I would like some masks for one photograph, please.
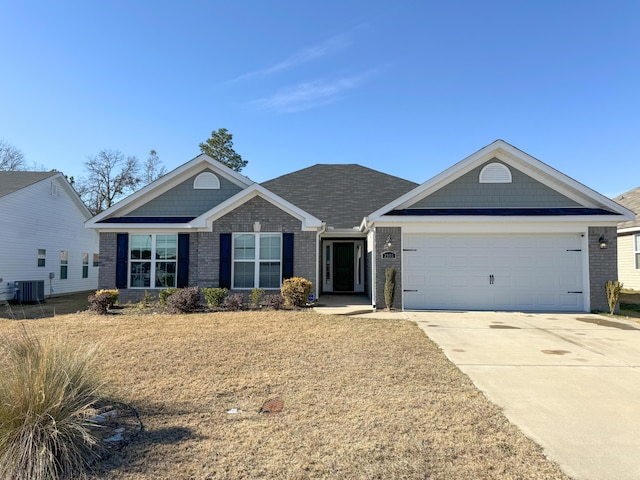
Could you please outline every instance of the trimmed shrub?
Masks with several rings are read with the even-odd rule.
[[[111,298],[111,303],[109,306],[111,307],[117,303],[118,302],[119,294],[119,290],[117,289],[102,289],[97,291],[96,290],[95,295],[99,295],[104,293],[108,294]]]
[[[166,307],[168,298],[179,290],[178,288],[168,288],[159,291],[159,298],[160,304],[164,307]]]
[[[215,308],[220,307],[223,303],[229,291],[225,288],[202,288],[201,290],[204,297],[207,303],[210,308]]]
[[[101,386],[96,369],[98,360],[96,347],[80,349],[66,345],[62,339],[48,338],[39,340],[23,330],[21,336],[0,340],[0,360],[4,370],[0,378],[0,472],[0,478],[19,480],[51,480],[82,477],[87,467],[97,456],[98,437],[96,425],[88,420],[95,411],[92,406],[100,399],[99,393]]]
[[[308,298],[312,290],[312,283],[306,279],[299,277],[292,277],[283,281],[281,289],[281,293],[284,300],[285,305],[299,307],[303,307],[307,304]]]
[[[103,292],[88,296],[89,310],[101,315],[105,315],[108,311],[109,308],[113,306],[113,299],[112,295],[108,292],[102,291]]]
[[[260,288],[253,288],[249,297],[250,303],[253,307],[258,308],[260,305],[261,300],[264,295],[265,291],[264,289]]]
[[[391,310],[393,306],[395,294],[395,287],[396,269],[391,267],[385,269],[385,275],[384,296],[387,310]]]
[[[267,307],[275,310],[279,310],[283,308],[284,304],[284,299],[282,295],[276,294],[271,294],[273,295],[268,295],[263,298],[263,302]]]
[[[198,287],[189,287],[187,288],[179,289],[167,298],[166,304],[167,312],[177,314],[184,313],[192,313],[200,309],[200,293]]]
[[[243,309],[245,299],[244,299],[243,295],[239,294],[233,294],[227,296],[224,300],[222,306],[226,309],[232,311],[238,311]]]

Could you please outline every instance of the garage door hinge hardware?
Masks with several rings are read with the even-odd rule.
[[[567,249],[566,251],[570,252],[569,251],[581,252],[583,250],[579,249]]]
[[[411,290],[403,289],[403,292],[418,292],[418,290]]]
[[[569,291],[566,293],[571,294],[581,294],[584,292],[580,291]]]
[[[403,251],[417,251],[417,249],[403,249]]]

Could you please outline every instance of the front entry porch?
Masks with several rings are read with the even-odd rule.
[[[365,241],[361,239],[348,239],[325,239],[322,243],[322,293],[364,293],[366,285],[366,261]]]

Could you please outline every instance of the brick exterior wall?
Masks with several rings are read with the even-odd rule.
[[[301,231],[301,222],[260,197],[255,197],[228,214],[214,222],[212,232],[190,232],[189,273],[188,284],[192,286],[207,287],[219,287],[219,265],[220,233],[254,232],[254,222],[261,222],[261,232],[294,233],[294,275],[306,278],[316,285],[316,232]],[[108,232],[100,234],[100,255],[99,288],[115,288],[116,258],[116,245],[117,233]],[[144,295],[144,289],[121,289],[119,299],[122,303],[139,301]],[[158,289],[145,289],[156,297]]]
[[[402,231],[400,227],[377,227],[375,231],[375,250],[373,254],[375,258],[376,280],[375,290],[376,294],[376,308],[379,310],[387,308],[384,295],[385,275],[386,268],[392,267],[396,269],[396,284],[393,308],[398,309],[403,309],[402,300],[402,250],[401,239]],[[392,246],[391,250],[396,254],[396,259],[383,259],[382,254],[386,249],[386,239],[390,235],[392,239]]]
[[[590,296],[590,307],[592,311],[603,311],[608,312],[609,310],[605,287],[607,280],[615,281],[618,279],[617,270],[617,231],[616,227],[589,227],[588,241]],[[601,249],[599,239],[602,235],[607,241],[607,249]]]

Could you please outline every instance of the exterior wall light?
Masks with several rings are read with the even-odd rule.
[[[607,249],[608,245],[606,238],[602,235],[601,235],[598,242],[599,242],[600,249]]]
[[[388,235],[388,236],[385,243],[388,250],[389,249],[392,247],[392,240],[391,235]]]

